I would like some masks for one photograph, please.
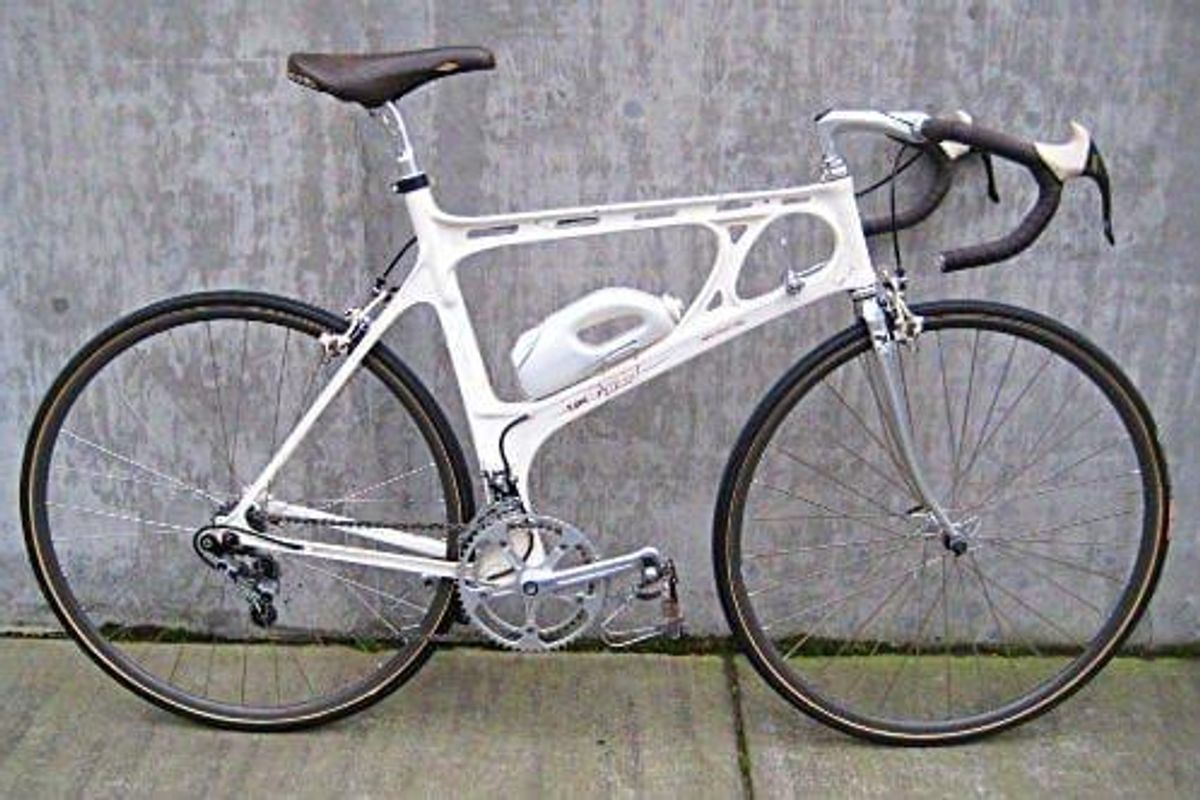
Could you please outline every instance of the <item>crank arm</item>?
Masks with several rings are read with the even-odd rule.
[[[568,591],[576,587],[593,581],[610,578],[633,569],[662,569],[663,559],[656,548],[646,547],[633,552],[562,570],[527,568],[521,571],[519,580],[510,580],[491,592],[492,598],[519,593],[531,595]]]
[[[266,514],[300,518],[316,522],[323,523],[329,527],[346,533],[380,542],[384,544],[418,554],[435,558],[447,558],[447,547],[445,542],[435,538],[407,532],[397,528],[381,526],[365,526],[354,524],[338,524],[356,522],[352,518],[272,499],[266,502]]]

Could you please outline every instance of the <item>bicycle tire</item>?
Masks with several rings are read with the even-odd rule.
[[[982,331],[999,332],[1048,350],[1087,379],[1082,385],[1094,387],[1101,402],[1110,404],[1129,436],[1140,477],[1139,488],[1128,493],[1140,492],[1143,511],[1136,543],[1126,545],[1134,554],[1128,577],[1102,626],[1083,644],[1067,648],[1061,658],[1072,660],[1026,692],[994,707],[958,716],[949,715],[951,689],[947,688],[947,718],[908,719],[878,711],[852,707],[823,682],[840,655],[857,656],[860,672],[859,682],[872,675],[866,665],[869,657],[903,659],[886,688],[890,693],[904,668],[922,656],[920,636],[924,623],[916,629],[915,641],[894,652],[896,645],[880,646],[889,637],[903,642],[898,623],[891,631],[882,631],[871,649],[843,638],[834,653],[818,653],[812,660],[815,666],[803,675],[790,665],[771,637],[784,635],[766,631],[771,626],[757,617],[767,603],[751,599],[747,586],[743,547],[751,525],[747,525],[746,502],[766,450],[794,410],[837,370],[870,351],[869,335],[861,322],[828,339],[797,363],[766,395],[744,428],[725,469],[714,517],[713,554],[717,587],[727,621],[737,641],[763,679],[788,702],[815,719],[847,733],[876,742],[900,745],[931,745],[959,743],[1015,726],[1046,712],[1078,690],[1103,667],[1134,628],[1149,603],[1165,557],[1168,543],[1169,485],[1167,467],[1150,412],[1134,386],[1111,359],[1076,332],[1059,323],[1030,311],[993,303],[970,301],[945,301],[913,307],[924,318],[926,342],[935,336],[940,349],[942,331],[975,331],[975,347]],[[949,635],[944,638],[945,679],[930,685],[952,687],[952,666],[966,647]],[[863,636],[863,618],[872,626],[885,627],[878,608],[873,619],[858,611],[856,633]],[[941,553],[943,608],[950,609],[944,568],[956,555]],[[977,664],[999,653],[981,650],[979,633],[971,642]],[[842,546],[847,552],[868,541],[825,541],[824,548]],[[803,633],[805,647],[818,639],[813,632],[823,623],[811,623],[812,629]],[[918,618],[936,613],[936,599],[925,612],[917,601]],[[971,404],[969,382],[963,414],[963,430]],[[952,439],[958,417],[951,417],[947,399],[947,417]],[[1033,567],[1048,575],[1048,567],[1044,559]],[[992,612],[996,629],[1003,632],[1000,615]],[[917,570],[925,570],[925,542]],[[767,551],[766,558],[783,558],[780,551]],[[807,493],[819,479],[811,478],[803,487]],[[888,539],[902,548],[910,545],[904,540]],[[858,605],[862,598],[836,601]],[[983,594],[989,593],[985,581],[978,582]],[[1006,602],[1012,610],[1022,597]],[[806,527],[819,527],[823,522],[813,520]],[[973,352],[970,370],[976,372]],[[987,422],[976,444],[987,432]],[[964,448],[968,437],[959,439]]]
[[[94,338],[68,364],[54,382],[35,416],[25,450],[21,482],[21,510],[28,555],[44,595],[66,630],[90,658],[121,685],[162,708],[203,723],[240,730],[283,730],[315,726],[354,713],[384,698],[410,678],[425,663],[432,651],[434,634],[449,623],[453,581],[439,580],[430,591],[431,599],[412,640],[354,684],[307,701],[262,707],[215,701],[189,693],[155,675],[107,638],[104,631],[87,615],[59,561],[48,513],[46,494],[51,462],[65,419],[81,395],[110,362],[159,333],[197,322],[226,321],[260,322],[311,337],[344,331],[347,320],[307,304],[268,294],[228,291],[192,294],[159,302],[125,317]],[[462,449],[438,404],[415,375],[386,347],[378,343],[366,357],[358,374],[368,373],[382,383],[381,394],[392,397],[414,428],[434,461],[434,491],[440,491],[448,523],[466,523],[474,514],[474,498]],[[451,526],[446,539],[451,559],[456,553],[455,529]],[[279,691],[278,652],[276,656],[276,695]],[[212,636],[212,651],[217,651],[218,637]]]

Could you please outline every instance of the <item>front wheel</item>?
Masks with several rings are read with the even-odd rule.
[[[345,320],[300,303],[258,293],[218,292],[171,299],[126,317],[92,341],[67,365],[42,404],[29,435],[22,474],[21,506],[29,556],[44,593],[66,629],[101,667],[127,687],[164,708],[207,723],[250,730],[293,728],[324,722],[364,707],[399,686],[423,663],[451,605],[451,583],[370,566],[222,546],[212,553],[203,532],[216,516],[230,509],[342,362],[327,357],[318,337],[345,329]],[[445,533],[448,556],[455,554],[454,526],[472,517],[471,489],[460,447],[433,400],[415,377],[384,347],[376,345],[268,488],[269,498],[352,519],[432,523]],[[335,544],[378,546],[348,530],[264,517],[263,526],[284,536]]]
[[[966,540],[966,550],[951,546],[903,478],[867,376],[873,348],[862,324],[846,330],[809,354],[772,389],[745,428],[726,469],[715,515],[714,556],[719,591],[728,622],[752,663],[772,687],[799,709],[850,734],[898,745],[960,742],[1026,721],[1064,700],[1103,667],[1135,625],[1149,601],[1166,552],[1168,491],[1166,466],[1149,412],[1131,383],[1106,356],[1072,330],[1031,312],[996,304],[960,301],[914,307],[926,325],[916,342],[899,348],[903,394],[911,411],[912,434],[927,481]]]

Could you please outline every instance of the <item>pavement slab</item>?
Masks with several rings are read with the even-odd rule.
[[[372,709],[312,732],[281,734],[246,734],[206,728],[158,710],[115,685],[67,641],[0,639],[0,694],[6,710],[0,717],[0,797],[312,797],[493,797],[497,795],[553,797],[734,797],[742,793],[733,712],[724,663],[719,657],[583,654],[530,657],[466,648],[443,650],[407,685]]]
[[[773,693],[744,659],[736,659],[752,786],[756,796],[778,798],[868,797],[923,798],[978,796],[1009,797],[1200,797],[1200,660],[1116,658],[1090,683],[1056,709],[1027,724],[974,743],[948,748],[903,748],[879,746],[845,736],[808,718]]]
[[[206,728],[161,711],[116,686],[66,640],[0,639],[0,798],[113,797],[495,797],[744,797],[749,788],[757,798],[1031,796],[1092,797],[1193,797],[1200,782],[1200,659],[1118,659],[1065,705],[1034,722],[975,744],[941,749],[901,749],[863,743],[812,721],[774,695],[741,657],[584,653],[528,657],[463,646],[440,651],[408,685],[370,710],[317,730],[287,734],[245,734]]]

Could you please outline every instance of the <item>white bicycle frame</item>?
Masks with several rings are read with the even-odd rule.
[[[320,520],[335,528],[352,520],[266,497],[266,489],[373,347],[404,312],[421,303],[434,308],[446,339],[483,476],[505,475],[520,489],[527,489],[530,466],[540,447],[559,428],[651,379],[766,322],[836,293],[861,293],[877,286],[877,275],[869,257],[852,183],[832,144],[838,128],[874,130],[913,140],[913,126],[921,115],[889,115],[876,112],[832,112],[819,125],[825,157],[825,181],[814,184],[774,190],[475,217],[456,216],[439,209],[427,184],[403,194],[420,249],[417,262],[394,293],[380,295],[362,311],[362,327],[335,373],[233,509],[216,522],[243,530],[257,547],[447,577],[455,577],[457,564],[446,560],[446,546],[441,540],[392,528],[347,526],[341,530],[410,552],[399,553],[254,535],[246,523],[246,512],[261,503],[267,512]],[[683,226],[700,227],[716,235],[717,250],[709,276],[675,328],[662,340],[590,377],[543,398],[526,402],[500,400],[489,378],[457,276],[459,265],[470,256],[496,248]],[[829,226],[835,241],[827,261],[784,275],[780,286],[755,297],[740,297],[736,288],[745,259],[765,229],[781,218],[801,214],[817,217]],[[400,113],[389,103],[387,124],[401,144],[397,158],[408,177],[420,176]]]

